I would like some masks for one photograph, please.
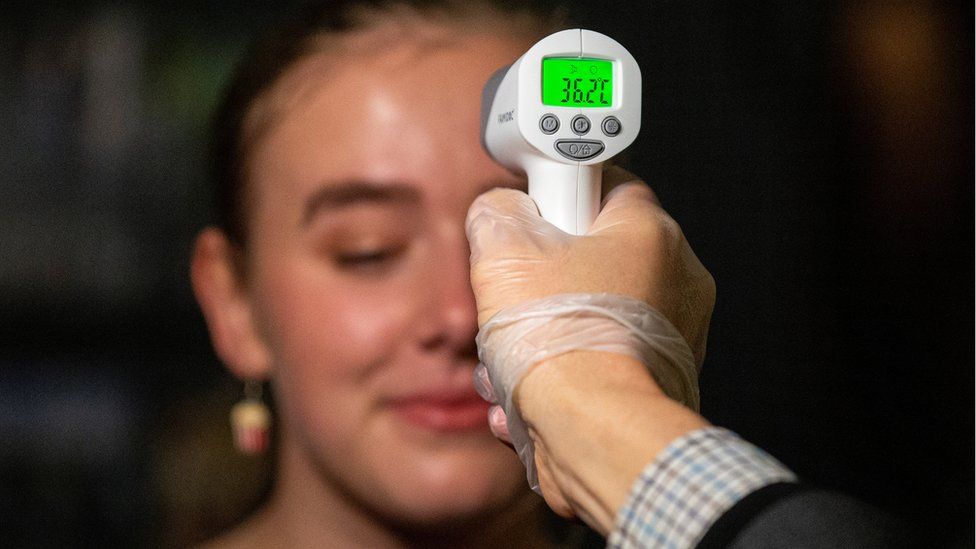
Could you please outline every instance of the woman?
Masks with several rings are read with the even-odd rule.
[[[482,3],[458,2],[330,3],[304,14],[251,54],[233,82],[218,120],[217,162],[219,226],[202,231],[194,251],[191,278],[218,356],[243,381],[269,381],[276,401],[276,481],[267,503],[215,545],[395,547],[404,545],[489,546],[546,546],[558,541],[546,530],[543,501],[528,490],[517,456],[493,438],[485,421],[487,406],[474,391],[476,311],[470,285],[464,217],[473,199],[492,186],[523,187],[524,183],[488,159],[479,142],[480,91],[488,76],[552,30],[550,18]]]

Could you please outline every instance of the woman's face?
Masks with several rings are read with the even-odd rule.
[[[251,199],[247,289],[259,335],[267,352],[283,430],[283,459],[298,455],[332,489],[399,521],[430,522],[475,515],[508,502],[524,484],[524,473],[514,454],[491,436],[486,425],[486,405],[473,391],[471,378],[476,363],[476,309],[469,283],[469,251],[462,222],[474,197],[494,186],[522,187],[523,183],[490,160],[479,143],[480,89],[492,71],[520,56],[526,44],[492,36],[460,37],[456,32],[437,42],[410,40],[392,46],[379,35],[374,44],[338,55],[316,54],[301,61],[284,76],[267,100],[274,121],[253,147],[249,168]]]

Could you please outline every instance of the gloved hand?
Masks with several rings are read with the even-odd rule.
[[[661,209],[652,190],[622,169],[612,168],[604,173],[604,186],[609,190],[602,211],[585,236],[567,235],[540,217],[533,201],[524,193],[509,189],[495,189],[479,197],[469,209],[466,226],[471,249],[472,283],[478,306],[479,350],[483,365],[476,372],[476,384],[484,397],[501,405],[492,408],[488,418],[495,436],[512,442],[526,466],[529,484],[539,491],[533,445],[517,410],[516,388],[530,368],[551,357],[574,350],[608,351],[633,356],[646,365],[667,395],[697,409],[697,371],[703,360],[708,326],[715,295],[714,282],[690,248],[677,224]]]

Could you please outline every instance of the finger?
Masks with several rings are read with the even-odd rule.
[[[469,240],[481,224],[492,222],[501,219],[521,219],[539,217],[538,208],[528,195],[515,189],[505,188],[494,188],[477,197],[468,210],[465,224]]]
[[[497,403],[497,396],[491,383],[487,368],[480,362],[474,371],[473,378],[475,388],[478,394],[485,400],[492,403]]]
[[[495,437],[511,445],[511,439],[508,428],[507,420],[507,416],[504,411],[500,406],[495,405],[489,408],[488,415],[489,428]]]
[[[487,192],[479,196],[472,204],[468,211],[465,228],[471,252],[472,267],[486,258],[492,257],[500,253],[506,254],[518,249],[527,240],[546,233],[547,222],[541,218],[535,204],[526,194],[516,190],[499,188]]]

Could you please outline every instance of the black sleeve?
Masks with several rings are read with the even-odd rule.
[[[751,549],[772,548],[824,548],[876,548],[909,547],[911,543],[903,530],[896,527],[891,519],[875,508],[842,494],[795,483],[779,483],[764,487],[742,499],[715,522],[698,545],[698,549],[731,548]]]

